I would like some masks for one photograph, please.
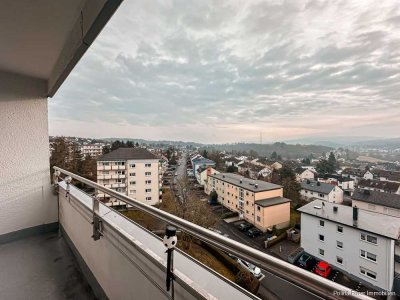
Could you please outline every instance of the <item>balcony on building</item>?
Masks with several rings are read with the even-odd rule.
[[[67,176],[71,176],[74,181],[96,188],[99,196],[112,196],[119,203],[128,204],[184,231],[207,243],[262,267],[268,279],[267,286],[271,294],[281,299],[319,299],[324,298],[339,299],[332,291],[341,291],[348,294],[349,299],[364,298],[354,294],[348,289],[211,231],[192,224],[109,189],[114,184],[100,185],[62,171],[57,186],[51,183],[49,160],[48,103],[120,5],[123,0],[39,0],[3,0],[0,5],[0,141],[0,299],[234,299],[259,299],[250,293],[178,249],[174,250],[174,286],[168,291],[166,286],[167,257],[162,239],[105,204],[94,201],[94,197],[68,183]],[[125,166],[105,165],[103,170],[124,170]]]

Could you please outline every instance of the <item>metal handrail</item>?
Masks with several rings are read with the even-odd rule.
[[[355,291],[300,268],[260,251],[233,240],[164,211],[126,196],[80,176],[55,166],[54,169],[97,190],[101,191],[121,201],[147,213],[162,221],[175,226],[195,237],[207,243],[239,257],[254,264],[279,277],[311,293],[324,299],[373,299],[365,295],[360,294]]]

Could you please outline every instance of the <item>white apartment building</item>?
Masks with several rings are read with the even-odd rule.
[[[105,145],[101,143],[95,143],[97,144],[92,144],[82,145],[80,148],[80,150],[83,156],[86,156],[97,157],[103,154],[103,149]]]
[[[325,183],[317,181],[306,180],[301,183],[301,187],[300,194],[306,201],[321,200],[329,202],[338,203],[343,203],[343,190],[337,186],[332,184]]]
[[[327,262],[345,273],[362,281],[363,283],[382,290],[391,291],[393,286],[394,275],[400,271],[400,263],[395,261],[395,255],[400,252],[400,247],[396,245],[399,239],[400,219],[393,217],[360,209],[319,200],[316,200],[298,209],[301,213],[301,245],[307,253]]]
[[[97,163],[97,179],[98,183],[122,193],[142,202],[152,205],[160,203],[161,201],[162,190],[161,189],[162,185],[159,160],[155,155],[143,148],[120,148],[98,158]],[[105,194],[99,194],[98,197],[106,202],[110,206],[118,206],[123,204]]]

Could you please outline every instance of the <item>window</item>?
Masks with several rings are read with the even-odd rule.
[[[250,211],[246,210],[246,214],[249,214],[249,212]]]
[[[343,242],[339,241],[336,241],[337,247],[337,248],[342,249],[343,249]]]
[[[151,176],[151,172],[145,172],[145,176]]]
[[[136,173],[129,173],[129,176],[136,176]]]
[[[124,166],[125,164],[125,162],[115,162],[114,164],[118,166]]]
[[[376,279],[377,275],[376,273],[372,271],[362,267],[360,267],[360,273],[364,275],[373,279]]]
[[[137,166],[134,164],[130,164],[130,166],[129,164],[130,168],[135,168]]]
[[[129,181],[130,185],[135,185],[136,183],[136,181],[130,181],[130,183]]]
[[[147,193],[150,193],[151,191],[151,189],[145,189],[146,194]]]
[[[109,162],[103,162],[102,165],[105,166],[109,166]]]
[[[319,249],[319,254],[322,256],[324,256],[324,250],[323,249]]]
[[[126,191],[123,189],[125,188],[116,188],[116,191],[121,193]]]
[[[151,201],[152,197],[146,197],[146,201]]]
[[[336,258],[336,262],[339,264],[343,264],[343,258],[338,256]]]
[[[324,235],[320,234],[319,235],[319,240],[323,242],[324,242]]]
[[[324,196],[324,194],[319,194],[319,195],[322,199]]]
[[[147,163],[146,165],[145,163],[145,167],[147,167],[147,168],[152,166],[150,165],[152,164]]]
[[[377,237],[373,236],[363,233],[360,234],[360,239],[367,242],[374,244],[377,244]]]
[[[137,192],[135,191],[137,190],[133,189],[128,192],[131,194],[133,194]]]
[[[319,220],[319,225],[322,227],[324,227],[324,221],[323,220]]]
[[[342,233],[343,233],[343,227],[341,226],[337,226],[337,232]]]
[[[116,179],[116,183],[123,183],[123,180],[121,179]]]
[[[117,171],[117,174],[122,175],[126,174],[125,173],[125,171]]]
[[[246,205],[249,205],[249,201],[246,201]]]
[[[257,211],[260,211],[261,210],[260,206],[257,206]]]
[[[360,253],[361,257],[365,258],[371,261],[376,262],[377,258],[377,256],[376,255],[366,251],[362,250],[360,250]]]
[[[147,180],[146,179],[145,184],[151,184],[151,180]]]
[[[261,222],[261,220],[260,216],[257,216],[257,222]]]

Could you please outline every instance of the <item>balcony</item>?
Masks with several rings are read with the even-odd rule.
[[[126,184],[124,183],[115,183],[111,184],[112,189],[113,188],[117,188],[120,187],[121,188],[125,188],[126,186]]]
[[[114,174],[116,175],[111,175],[111,178],[114,179],[125,179],[126,177],[126,175],[124,174]]]
[[[0,183],[0,299],[172,299],[259,299],[178,249],[174,249],[174,287],[168,292],[166,288],[166,258],[165,248],[160,238],[89,195],[64,181],[57,183],[54,194],[49,178],[48,135],[48,98],[53,96],[120,4],[121,0],[75,1],[58,1],[46,0],[35,2],[24,0],[15,1],[5,0],[0,5],[0,15],[5,29],[0,32],[0,114],[1,120]],[[99,195],[108,195],[117,200],[117,204],[126,204],[136,208],[180,229],[210,245],[260,266],[266,276],[265,288],[280,299],[367,299],[342,286],[300,269],[266,254],[128,197],[110,189],[68,172],[61,170],[63,178],[70,175],[74,180],[97,190]],[[103,170],[124,170],[125,166],[110,166],[102,166]],[[339,296],[333,291],[341,291],[349,296]]]

